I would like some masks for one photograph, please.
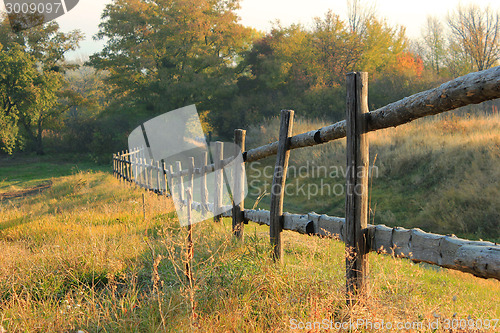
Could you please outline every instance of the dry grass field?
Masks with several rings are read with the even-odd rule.
[[[353,307],[347,307],[345,300],[344,245],[334,240],[284,232],[285,256],[283,266],[275,266],[269,258],[268,228],[251,223],[246,226],[244,242],[239,243],[231,238],[230,219],[219,223],[205,221],[194,226],[194,289],[187,287],[183,273],[186,230],[179,227],[171,201],[120,182],[105,171],[93,169],[90,165],[44,159],[28,163],[26,157],[2,161],[0,168],[0,194],[23,191],[50,182],[51,187],[23,196],[4,198],[0,203],[0,332],[322,332],[328,327],[333,332],[495,332],[500,328],[500,289],[500,281],[479,279],[468,274],[421,265],[384,255],[370,254],[369,294]],[[476,213],[492,205],[498,215],[498,183],[500,140],[498,119],[450,119],[437,123],[429,122],[373,133],[370,137],[381,175],[373,181],[372,209],[375,221],[388,219],[387,209],[393,211],[394,223],[401,225],[419,222],[410,206],[404,213],[389,205],[413,204],[411,200],[421,200],[419,204],[429,214],[440,207],[439,196],[455,208],[482,193],[487,193],[477,207],[470,205],[465,208]],[[285,209],[323,212],[328,205],[324,196],[310,201],[292,197],[285,199]],[[424,176],[417,178],[422,158],[432,167],[443,165],[451,175],[434,186],[424,177],[438,177],[439,170],[431,170]],[[313,151],[325,163],[343,159],[328,152],[344,148],[340,141]],[[311,154],[300,150],[292,152],[292,163],[301,163]],[[460,231],[462,221],[458,213],[449,216],[454,228]],[[424,140],[417,125],[422,126],[428,134]],[[401,193],[407,193],[406,201],[396,199]],[[420,193],[419,186],[425,187],[427,199]],[[255,203],[251,196],[246,203],[249,208]],[[459,178],[465,178],[459,185],[453,183]],[[265,207],[265,199],[258,204]],[[405,187],[407,181],[414,185]]]

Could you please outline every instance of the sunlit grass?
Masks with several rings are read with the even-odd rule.
[[[343,244],[337,241],[284,232],[285,261],[283,266],[276,266],[270,258],[269,229],[252,223],[245,225],[245,242],[236,242],[231,235],[231,220],[225,218],[222,224],[206,221],[194,225],[194,316],[190,309],[191,299],[183,270],[186,230],[179,226],[171,201],[120,182],[107,173],[91,171],[76,171],[71,174],[51,177],[52,187],[39,194],[0,202],[0,325],[8,332],[157,332],[290,332],[290,320],[347,322],[362,319],[369,321],[424,321],[452,319],[491,319],[500,317],[500,283],[495,280],[482,280],[465,273],[433,269],[388,256],[369,254],[369,295],[353,308],[347,307],[345,299],[345,264]],[[3,174],[12,178],[15,169]],[[253,205],[253,199],[247,199],[247,205]],[[322,203],[312,200],[316,207]]]

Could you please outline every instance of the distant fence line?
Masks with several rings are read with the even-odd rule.
[[[238,205],[221,207],[221,191],[216,191],[212,203],[208,202],[206,188],[201,187],[203,203],[184,201],[185,192],[193,188],[184,189],[173,184],[174,179],[197,174],[206,177],[206,172],[222,171],[222,167],[230,163],[233,157],[224,159],[222,153],[209,165],[206,158],[204,164],[183,169],[178,161],[175,173],[171,165],[168,170],[163,162],[145,163],[144,150],[126,151],[113,155],[113,172],[115,176],[161,194],[177,191],[187,210],[224,211],[223,216],[232,217],[234,235],[239,238],[243,237],[244,225],[250,221],[270,226],[270,240],[273,247],[273,258],[277,261],[282,261],[282,230],[291,230],[305,234],[332,237],[345,242],[348,250],[352,254],[346,262],[347,289],[349,297],[353,297],[366,288],[365,280],[368,273],[366,258],[367,252],[385,253],[408,258],[416,262],[425,262],[439,266],[471,273],[479,277],[500,279],[500,246],[490,242],[464,240],[451,235],[446,236],[423,232],[419,229],[390,228],[383,225],[368,225],[368,147],[367,132],[405,124],[415,119],[448,111],[470,104],[475,104],[500,97],[500,66],[480,72],[472,73],[443,84],[437,88],[421,92],[368,113],[368,81],[366,73],[348,73],[347,78],[347,111],[346,120],[315,130],[292,136],[294,111],[282,109],[279,137],[279,141],[245,151],[245,130],[235,130],[235,144],[242,146],[244,164],[277,154],[273,185],[279,191],[272,191],[270,210],[245,210],[243,201]],[[290,150],[304,147],[318,145],[347,136],[347,170],[364,170],[362,174],[352,172],[347,174],[346,219],[313,213],[301,214],[283,213],[284,188]],[[242,196],[243,190],[242,177],[235,177],[235,195]],[[222,152],[222,142],[217,142],[218,147]],[[355,187],[362,191],[352,191]]]

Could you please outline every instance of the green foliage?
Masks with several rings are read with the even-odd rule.
[[[345,74],[351,71],[367,70],[374,79],[373,84],[386,92],[402,86],[411,86],[413,81],[417,81],[421,72],[401,65],[401,59],[407,57],[419,61],[418,57],[407,52],[407,42],[403,29],[393,29],[385,23],[374,18],[362,22],[363,26],[355,31],[337,15],[330,11],[323,18],[315,18],[315,26],[311,29],[306,29],[300,25],[292,25],[288,27],[277,26],[268,34],[255,41],[251,50],[245,53],[240,65],[243,75],[239,77],[237,95],[231,97],[229,111],[214,123],[221,133],[230,133],[231,126],[246,127],[267,117],[272,117],[281,109],[293,109],[300,114],[328,119],[332,121],[340,120],[344,117],[345,83]],[[380,101],[376,104],[387,104],[395,96],[380,96]],[[384,77],[395,78],[387,88],[388,80],[376,80]],[[403,93],[417,89],[413,86]]]
[[[97,68],[108,70],[107,84],[118,103],[132,105],[151,118],[156,115],[190,104],[197,104],[199,111],[212,111],[217,107],[221,98],[230,95],[234,89],[234,83],[236,75],[235,64],[240,53],[248,48],[251,42],[252,30],[238,24],[235,11],[238,7],[238,1],[203,0],[163,1],[121,0],[106,6],[98,37],[109,39],[103,51],[91,57],[90,63]],[[130,130],[137,124],[130,120]]]
[[[48,140],[53,151],[87,151],[103,162],[111,152],[124,149],[131,130],[146,120],[168,111],[194,103],[202,116],[204,130],[211,130],[217,138],[231,139],[234,128],[245,128],[275,115],[282,109],[293,109],[299,114],[332,122],[344,119],[346,73],[353,71],[367,71],[370,76],[370,108],[374,109],[435,86],[452,76],[458,76],[479,68],[478,45],[484,45],[486,31],[496,31],[495,14],[485,12],[476,7],[459,8],[448,20],[448,26],[455,26],[454,34],[446,33],[438,19],[429,18],[422,43],[408,41],[403,27],[392,26],[356,1],[349,1],[348,20],[342,20],[338,14],[330,11],[315,19],[311,28],[296,23],[289,26],[276,25],[269,33],[259,33],[240,24],[236,12],[239,7],[239,0],[180,0],[118,0],[106,6],[97,38],[107,40],[104,49],[91,57],[84,67],[63,62],[65,52],[76,47],[81,37],[80,32],[60,33],[55,22],[13,35],[5,19],[0,26],[0,42],[5,63],[0,94],[3,99],[0,112],[0,149],[10,153],[23,147],[43,153],[42,137]],[[498,41],[491,36],[483,58],[486,67],[497,62]],[[471,38],[458,38],[459,30]],[[471,20],[476,22],[475,31],[470,24]],[[30,81],[36,89],[27,89]],[[19,97],[17,103],[12,96]]]
[[[2,47],[0,51],[0,120],[4,125],[0,133],[3,150],[11,154],[21,134],[38,154],[43,154],[42,134],[45,129],[58,127],[62,115],[67,109],[68,105],[74,104],[77,99],[75,94],[63,88],[64,81],[61,72],[68,68],[62,62],[64,53],[77,47],[82,35],[76,31],[68,34],[60,33],[58,25],[54,22],[15,34],[9,30],[7,19],[4,18],[0,25],[0,43]]]

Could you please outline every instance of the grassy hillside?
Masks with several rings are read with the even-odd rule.
[[[183,254],[186,231],[179,226],[168,198],[147,194],[143,197],[144,192],[119,182],[106,172],[92,170],[59,161],[59,170],[46,160],[23,168],[17,161],[9,161],[0,166],[2,185],[0,192],[12,191],[12,187],[25,188],[50,180],[53,185],[38,194],[0,201],[0,325],[8,332],[272,332],[288,332],[296,324],[326,320],[341,324],[366,320],[354,332],[370,332],[370,326],[381,322],[414,326],[414,331],[429,332],[427,325],[439,321],[444,328],[448,320],[461,319],[489,326],[491,332],[494,322],[485,320],[500,318],[500,283],[495,280],[483,280],[464,273],[427,268],[407,261],[374,254],[370,255],[370,296],[353,308],[346,307],[344,296],[344,248],[340,242],[285,232],[285,265],[277,268],[269,259],[268,228],[247,224],[245,241],[241,244],[231,240],[229,219],[218,225],[209,220],[194,226],[195,255],[193,268],[196,281],[193,300],[183,275]],[[38,170],[53,168],[53,177],[43,172],[37,179]],[[192,300],[195,304],[194,316],[191,310]]]
[[[447,234],[451,233],[467,238],[500,242],[500,114],[487,117],[461,117],[446,115],[429,119],[424,119],[402,126],[369,133],[372,174],[370,185],[371,219],[373,224],[385,224],[390,226],[417,227],[427,231]],[[345,139],[310,148],[304,148],[291,151],[290,163],[291,171],[287,180],[288,192],[285,201],[285,210],[298,213],[314,211],[335,216],[344,216],[345,198],[342,188],[345,182]],[[271,190],[273,157],[247,168],[250,187],[250,196],[255,199],[260,194]],[[249,147],[254,147],[276,140],[279,126],[278,118],[273,118],[264,125],[252,127],[247,135]],[[328,124],[322,122],[299,119],[294,126],[294,134],[319,128]],[[259,207],[269,207],[269,196],[265,196]]]

